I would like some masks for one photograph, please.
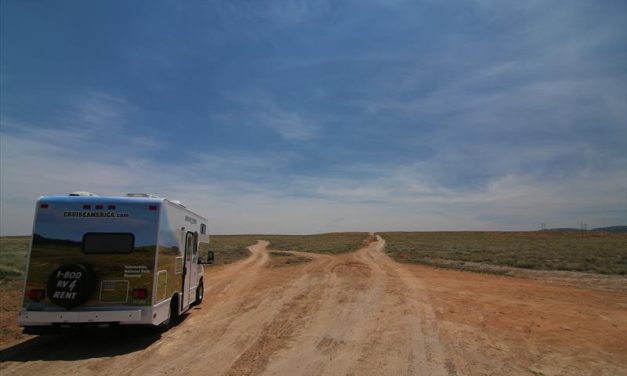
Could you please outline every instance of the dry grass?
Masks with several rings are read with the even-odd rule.
[[[277,250],[321,253],[328,254],[338,254],[357,250],[363,246],[364,242],[368,237],[368,233],[362,232],[348,232],[344,233],[330,233],[310,235],[267,235],[260,237],[271,242],[269,249]]]
[[[390,232],[380,234],[386,241],[386,252],[397,261],[415,263],[422,263],[447,267],[463,268],[464,262],[542,270],[558,270],[577,271],[604,274],[627,274],[627,234],[599,233],[583,238],[579,233],[571,232]]]
[[[31,236],[8,236],[4,237],[0,237],[0,280],[11,279],[22,279],[25,272],[26,266],[28,249],[30,245]]]
[[[229,264],[249,256],[250,252],[247,247],[255,244],[258,240],[264,238],[259,235],[212,235],[210,238],[210,250],[214,252],[215,264]]]
[[[25,338],[16,322],[17,313],[22,300],[23,279],[26,268],[28,249],[30,245],[31,236],[12,237],[0,237],[0,342],[0,346]]]
[[[311,258],[282,251],[270,251],[269,254],[271,258],[270,266],[274,267],[278,267],[290,265],[299,264],[312,261]]]

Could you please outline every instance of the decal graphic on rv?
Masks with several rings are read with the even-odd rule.
[[[192,305],[203,301],[203,260],[213,261],[212,254],[209,250],[209,237],[206,232],[207,220],[178,203],[148,195],[98,197],[91,195],[43,196],[38,201],[19,323],[27,333],[43,333],[60,327],[89,325],[108,326],[113,324],[167,326]]]
[[[128,213],[103,212],[81,211],[82,212],[76,211],[71,212],[67,211],[69,212],[64,212],[63,216],[66,217],[79,218],[94,217],[98,217],[123,218],[128,217]]]

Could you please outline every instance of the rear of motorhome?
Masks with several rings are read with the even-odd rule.
[[[22,305],[18,320],[25,333],[53,333],[65,328],[86,327],[108,327],[118,325],[142,325],[168,327],[184,312],[203,300],[203,263],[213,262],[213,255],[209,250],[209,237],[207,229],[207,219],[193,212],[178,202],[146,194],[129,194],[125,196],[98,196],[85,192],[78,192],[67,196],[43,196],[37,202]]]

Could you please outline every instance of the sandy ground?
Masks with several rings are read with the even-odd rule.
[[[339,256],[301,254],[298,263],[287,262],[281,257],[270,257],[266,249],[268,242],[261,241],[251,248],[252,256],[235,264],[206,268],[206,295],[203,304],[193,309],[178,326],[163,334],[126,331],[98,336],[32,337],[21,343],[0,350],[0,374],[5,375],[138,375],[151,374],[174,375],[581,375],[627,375],[627,294],[576,288],[527,279],[439,269],[424,266],[397,264],[383,253],[384,242],[381,238],[359,251]]]

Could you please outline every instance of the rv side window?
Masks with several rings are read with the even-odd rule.
[[[203,223],[201,223],[200,229],[200,233],[202,234],[206,234],[206,225]]]
[[[123,254],[132,252],[134,248],[134,235],[131,233],[86,233],[83,238],[83,252],[89,254]]]

